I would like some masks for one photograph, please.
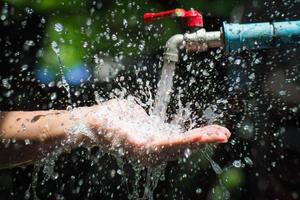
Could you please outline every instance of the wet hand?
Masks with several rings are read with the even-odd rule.
[[[97,139],[92,142],[95,144],[99,144],[109,151],[114,151],[127,158],[137,160],[137,161],[147,165],[152,164],[157,164],[164,161],[177,159],[187,149],[192,151],[201,148],[204,144],[213,143],[225,143],[231,135],[227,128],[217,125],[211,125],[193,129],[186,132],[178,127],[179,126],[164,123],[157,117],[148,115],[143,108],[133,101],[113,99],[100,105],[91,107],[88,116],[88,125]]]

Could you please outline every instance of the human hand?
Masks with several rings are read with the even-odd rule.
[[[87,123],[96,139],[93,143],[101,146],[110,151],[118,152],[118,153],[127,158],[137,160],[137,161],[147,165],[157,164],[163,161],[174,160],[183,154],[186,149],[193,150],[201,148],[204,144],[215,143],[226,143],[230,135],[229,130],[219,125],[211,125],[193,129],[185,132],[177,126],[165,123],[157,117],[149,116],[144,109],[133,101],[113,99],[100,105],[94,106],[89,108],[89,111]]]

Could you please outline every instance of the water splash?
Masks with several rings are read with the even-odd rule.
[[[153,200],[153,193],[156,187],[157,187],[158,181],[159,181],[161,177],[164,173],[166,166],[166,164],[165,163],[153,168],[147,168],[147,173],[146,182],[144,188],[144,192],[143,199]]]
[[[171,124],[163,122],[167,121],[167,108],[169,103],[173,85],[173,79],[175,68],[175,62],[165,62],[163,66],[161,78],[158,84],[157,93],[154,102],[148,84],[143,94],[147,97],[148,101],[144,103],[138,98],[127,96],[127,101],[138,102],[142,105],[151,107],[150,112],[150,117],[143,121],[137,122],[135,117],[129,117],[134,114],[118,108],[115,108],[123,112],[123,116],[130,116],[125,118],[120,118],[120,116],[115,116],[111,109],[104,108],[97,111],[96,115],[100,118],[109,118],[108,124],[125,129],[129,132],[142,132],[133,136],[138,140],[146,143],[152,141],[156,138],[169,138],[173,136],[173,133],[184,132],[182,128],[185,122],[189,119],[190,129],[195,126],[191,119],[192,113],[190,110],[189,105],[183,106],[179,94],[178,98],[179,106],[177,114]],[[154,191],[159,181],[164,178],[164,173],[166,166],[166,162],[154,167],[144,167],[139,162],[131,161],[131,166],[134,173],[133,177],[125,173],[124,166],[124,151],[116,140],[115,145],[115,151],[108,153],[116,159],[119,169],[115,173],[122,175],[122,184],[127,184],[131,189],[128,195],[128,199],[146,199],[153,200]],[[80,123],[81,114],[71,109],[71,118],[77,122],[77,125],[68,131],[69,137],[61,147],[57,148],[50,154],[45,157],[35,165],[43,169],[45,176],[43,182],[51,179],[55,180],[58,176],[54,170],[55,162],[60,154],[70,150],[71,144],[77,141],[76,137],[83,133],[89,138],[95,141],[97,140],[91,131],[84,124]],[[69,100],[71,100],[70,88],[64,77],[63,70],[63,65],[60,56],[60,50],[56,42],[52,42],[51,46],[58,58],[59,62],[63,85],[68,93]],[[128,92],[124,86],[120,89],[116,89],[111,92],[110,98],[124,99]],[[205,153],[205,156],[211,164],[213,170],[220,175],[223,171],[219,165],[211,159],[209,155]],[[34,194],[34,199],[37,199],[35,188],[36,188],[38,170],[33,174],[33,179],[31,187]],[[99,93],[95,90],[95,101],[99,104],[106,100],[101,97]],[[92,164],[100,164],[99,161],[105,153],[101,152],[97,158],[93,158]],[[186,159],[192,154],[188,148],[184,153]],[[143,191],[138,187],[143,181],[144,183]],[[150,137],[148,132],[157,133]],[[142,174],[146,173],[145,178]],[[129,180],[135,180],[130,182]]]
[[[58,59],[60,72],[61,77],[62,85],[64,88],[66,90],[69,103],[72,105],[72,101],[71,96],[70,86],[66,80],[64,73],[64,66],[60,56],[60,49],[56,41],[52,41],[51,43],[51,47],[54,52],[56,55]]]

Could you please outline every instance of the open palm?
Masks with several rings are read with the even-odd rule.
[[[225,143],[231,135],[227,128],[217,125],[211,125],[193,129],[186,132],[179,127],[171,124],[164,123],[158,118],[147,114],[144,109],[133,101],[113,99],[102,104],[92,107],[88,119],[89,126],[93,131],[97,139],[99,144],[104,144],[104,148],[111,151],[116,151],[128,158],[135,159],[145,164],[155,164],[165,160],[170,160],[178,158],[187,149],[194,150],[203,147],[204,144],[211,143]]]

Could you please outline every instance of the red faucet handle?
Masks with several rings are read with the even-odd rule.
[[[183,9],[179,8],[178,9],[170,10],[157,13],[145,13],[144,16],[144,21],[147,22],[151,22],[156,20],[165,18],[170,17],[174,18],[176,17],[181,18],[185,21],[185,25],[188,27],[194,28],[195,27],[203,27],[203,18],[201,13],[195,10],[189,10],[187,11]]]

